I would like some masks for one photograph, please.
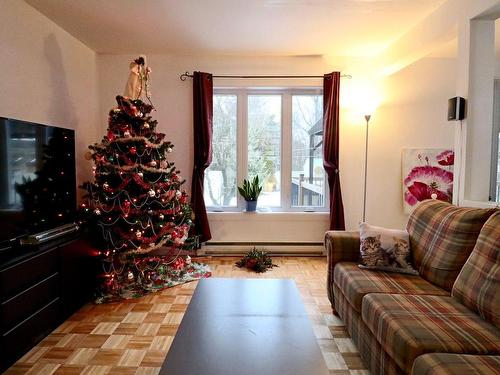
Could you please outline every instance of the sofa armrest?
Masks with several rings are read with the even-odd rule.
[[[328,296],[334,310],[333,282],[334,283],[333,277],[335,265],[340,262],[358,262],[360,251],[360,242],[359,231],[326,231],[324,243],[326,251],[328,265],[327,282],[327,286]]]

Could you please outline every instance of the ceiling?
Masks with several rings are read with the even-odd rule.
[[[376,54],[443,3],[443,0],[131,0],[24,0],[98,53],[139,53],[216,54],[249,55],[305,55],[368,56]]]

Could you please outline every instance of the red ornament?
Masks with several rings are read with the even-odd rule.
[[[175,192],[174,190],[170,190],[166,192],[164,196],[165,196],[165,199],[169,200],[173,199],[174,195],[175,197]]]
[[[184,268],[185,266],[185,262],[183,258],[177,258],[172,265],[173,268],[177,270],[180,270]]]
[[[110,130],[109,132],[108,130],[108,134],[107,137],[109,141],[113,141],[116,137],[114,133],[112,133],[114,132]]]
[[[180,203],[182,204],[186,204],[188,201],[188,197],[187,193],[183,192],[181,197],[180,198]]]
[[[136,147],[133,146],[129,148],[129,153],[133,155],[134,155],[138,152],[137,151]]]
[[[132,105],[131,104],[130,108],[133,115],[134,116],[138,116],[140,113],[137,108],[136,106]]]

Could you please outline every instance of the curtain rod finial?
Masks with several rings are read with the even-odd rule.
[[[183,81],[184,81],[191,76],[187,70],[186,72],[180,75],[180,80]]]

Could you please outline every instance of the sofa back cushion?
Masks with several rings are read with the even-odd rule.
[[[470,309],[478,313],[482,318],[500,328],[500,211],[490,217],[483,227],[480,233],[476,244],[470,256],[458,276],[453,286],[452,293],[453,297]]]
[[[493,209],[482,209],[457,207],[445,202],[434,200],[427,200],[420,203],[410,216],[407,226],[410,238],[410,246],[413,256],[413,264],[423,278],[446,290],[451,291],[454,282],[475,245],[478,235],[487,219],[497,210]]]

